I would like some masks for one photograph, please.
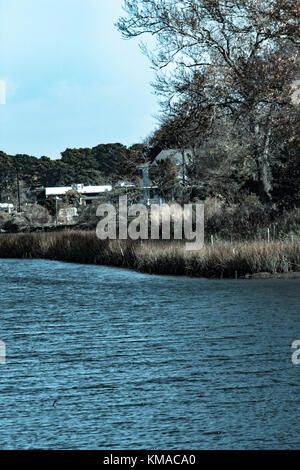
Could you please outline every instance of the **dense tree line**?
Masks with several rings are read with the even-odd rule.
[[[74,183],[81,183],[87,185],[108,184],[116,182],[117,180],[127,178],[134,181],[139,175],[138,165],[143,163],[145,150],[143,144],[137,144],[128,148],[120,143],[114,144],[101,144],[93,148],[67,149],[62,153],[61,159],[53,160],[44,156],[40,158],[22,154],[12,156],[0,151],[0,192],[3,194],[14,194],[16,190],[17,170],[22,186],[27,189],[31,189],[42,186],[46,187],[70,185]]]

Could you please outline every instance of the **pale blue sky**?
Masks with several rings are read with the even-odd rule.
[[[157,100],[149,83],[155,78],[147,59],[143,56],[136,40],[125,41],[113,25],[122,13],[122,0],[0,0],[0,79],[6,82],[6,104],[0,105],[0,149],[10,154],[23,153],[38,156],[46,155],[56,159],[66,147],[91,147],[100,143],[119,142],[129,145],[146,137],[156,126],[155,114],[158,110]]]

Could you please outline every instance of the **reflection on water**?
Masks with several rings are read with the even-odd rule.
[[[0,366],[0,401],[1,448],[88,449],[199,449],[299,448],[299,420],[300,368],[291,363],[291,343],[300,337],[300,281],[220,281],[143,275],[135,272],[105,267],[59,263],[41,260],[0,260],[1,331],[0,340],[5,341],[7,350],[7,364]]]

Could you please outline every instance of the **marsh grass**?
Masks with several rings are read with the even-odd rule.
[[[296,241],[276,241],[269,243],[261,241],[251,242],[219,242],[212,246],[207,244],[202,250],[195,252],[186,251],[183,243],[174,241],[150,241],[138,242],[114,240],[110,241],[99,241],[94,231],[67,231],[63,232],[12,234],[0,234],[0,258],[38,258],[88,264],[96,264],[132,268],[138,271],[155,274],[183,275],[216,278],[231,278],[260,272],[277,273],[300,272],[300,244]]]

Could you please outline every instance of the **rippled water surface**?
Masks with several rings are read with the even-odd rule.
[[[82,449],[201,449],[298,448],[300,443],[300,367],[292,364],[292,342],[300,337],[300,281],[218,281],[145,275],[125,270],[96,266],[69,264],[38,260],[0,260],[1,338],[7,345],[7,363],[0,366],[0,449]]]

